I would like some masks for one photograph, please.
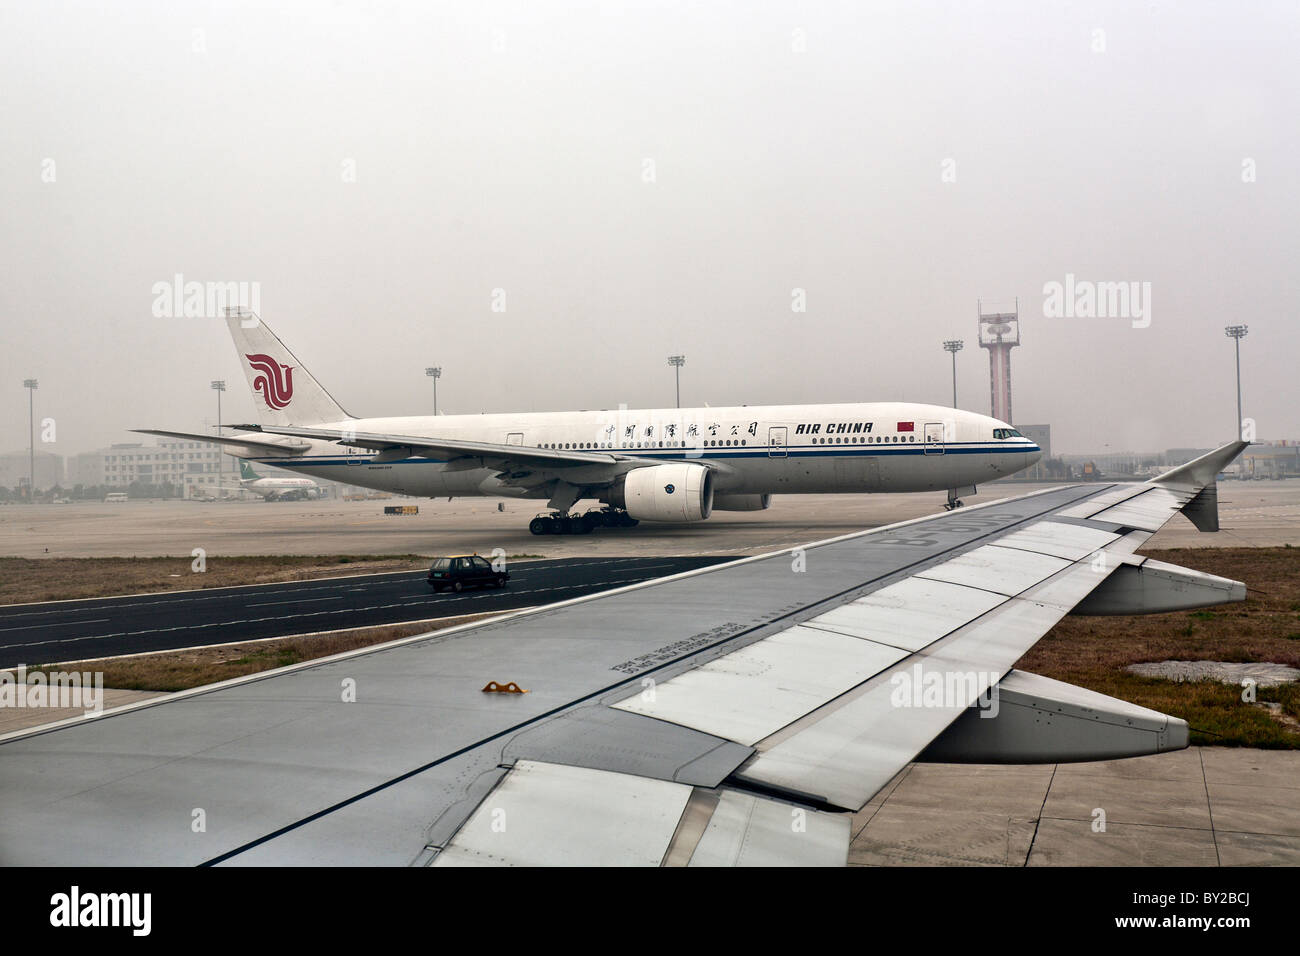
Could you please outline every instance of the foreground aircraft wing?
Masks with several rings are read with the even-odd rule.
[[[1245,447],[1235,442],[1151,482],[1063,486],[722,565],[191,691],[0,740],[0,864],[445,865],[485,864],[804,865],[845,863],[852,815],[913,759],[1037,761],[1089,760],[1160,752],[1188,745],[1184,721],[1012,668],[1064,614],[1163,611],[1245,599],[1243,584],[1134,556],[1135,550],[1180,510],[1202,528],[1216,524],[1215,475]]]

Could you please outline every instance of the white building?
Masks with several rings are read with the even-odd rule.
[[[70,484],[118,486],[124,488],[135,482],[159,485],[168,483],[182,487],[184,497],[218,496],[222,470],[227,484],[234,484],[238,476],[237,465],[233,459],[227,459],[216,444],[185,440],[165,439],[152,446],[139,443],[119,443],[105,448],[75,456],[70,472]]]

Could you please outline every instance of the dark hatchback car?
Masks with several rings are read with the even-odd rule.
[[[440,592],[446,587],[457,593],[468,587],[474,586],[491,587],[503,587],[510,576],[508,572],[495,570],[487,560],[477,555],[447,556],[435,559],[430,569],[427,580],[428,584],[436,592]]]

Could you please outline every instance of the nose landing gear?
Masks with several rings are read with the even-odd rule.
[[[962,488],[948,489],[948,499],[945,505],[945,510],[951,511],[964,505],[959,496],[965,494],[975,495],[977,492],[975,485]]]

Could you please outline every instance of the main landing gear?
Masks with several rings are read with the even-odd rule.
[[[537,515],[530,523],[529,530],[533,535],[562,534],[587,534],[598,527],[635,527],[639,522],[620,509],[602,509],[589,511],[580,515],[554,513]]]

